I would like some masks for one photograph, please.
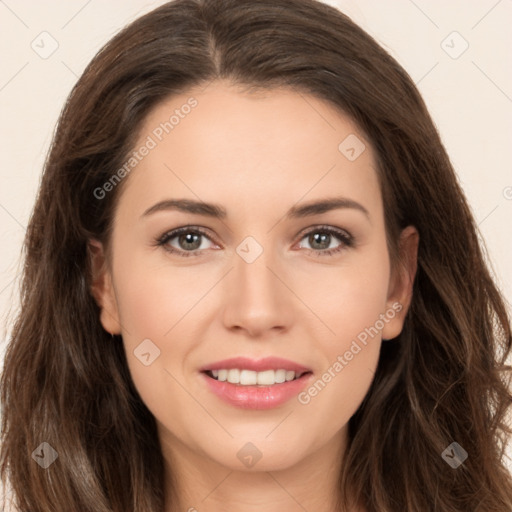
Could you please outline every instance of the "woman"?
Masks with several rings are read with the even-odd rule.
[[[2,478],[11,482],[18,510],[143,511],[218,510],[413,511],[506,511],[512,507],[512,482],[502,460],[510,398],[506,361],[512,341],[506,309],[484,263],[473,219],[446,153],[418,91],[404,70],[359,28],[337,10],[312,0],[175,0],[136,20],[108,43],[92,61],[73,90],[61,116],[27,234],[22,306],[6,355],[2,384]]]

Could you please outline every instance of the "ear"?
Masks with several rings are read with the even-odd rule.
[[[88,247],[92,277],[90,290],[96,302],[100,308],[100,321],[104,329],[112,335],[121,333],[121,325],[119,319],[119,313],[113,285],[111,272],[108,265],[103,245],[98,240],[89,239]]]
[[[382,340],[392,339],[398,336],[402,331],[407,311],[408,311],[412,298],[413,285],[417,269],[417,256],[419,241],[419,235],[415,226],[408,226],[401,232],[399,243],[399,260],[392,272],[388,290],[388,294],[386,316],[389,320],[386,322],[382,332]]]

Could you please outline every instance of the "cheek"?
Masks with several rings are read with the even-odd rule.
[[[322,330],[322,338],[329,342],[328,348],[323,351],[332,355],[333,346],[339,351],[363,330],[372,326],[379,320],[381,314],[385,312],[387,299],[390,273],[390,265],[385,245],[375,244],[374,249],[351,253],[338,264],[320,267],[299,273],[300,277],[294,279],[294,290],[314,314],[321,322],[316,322]]]
[[[316,275],[301,292],[315,313],[329,329],[321,328],[321,336],[314,332],[310,333],[322,355],[323,366],[318,369],[317,378],[299,398],[299,402],[311,413],[305,417],[312,429],[314,424],[324,430],[325,435],[332,434],[349,420],[356,411],[366,395],[371,384],[377,366],[380,350],[383,324],[387,309],[387,295],[389,280],[389,262],[386,251],[375,251],[357,259],[352,264],[341,267],[335,271],[331,267],[324,278],[320,275]],[[327,411],[337,412],[326,417],[322,412]],[[314,418],[323,417],[323,423]],[[310,292],[306,296],[306,288]]]
[[[147,255],[139,255],[132,250],[129,258],[119,257],[116,263],[116,296],[119,316],[123,332],[123,340],[129,369],[136,387],[147,404],[160,403],[162,390],[168,390],[173,381],[167,371],[175,374],[193,346],[183,333],[183,326],[187,326],[188,314],[193,316],[194,306],[198,300],[197,285],[191,285],[190,273],[178,270],[152,264]]]
[[[135,253],[131,259],[119,260],[118,270],[116,277],[118,284],[115,289],[121,322],[129,337],[136,337],[153,338],[162,340],[172,336],[172,329],[200,298],[199,292],[207,288],[203,280],[197,279],[194,270],[182,268],[172,268],[171,264],[155,265],[151,263],[152,257],[142,254],[138,257]],[[193,272],[194,278],[190,279]]]
[[[346,424],[357,410],[367,394],[377,368],[381,344],[381,332],[377,323],[383,310],[381,297],[359,296],[367,301],[364,308],[340,305],[337,315],[332,315],[327,321],[337,335],[317,343],[317,347],[321,352],[323,365],[317,369],[316,377],[311,383],[298,397],[298,401],[304,408],[305,428],[318,429],[327,437],[333,435]]]

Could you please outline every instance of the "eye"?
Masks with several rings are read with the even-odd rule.
[[[185,226],[166,233],[156,240],[156,245],[161,246],[166,250],[184,257],[201,255],[200,251],[209,248],[204,246],[201,239],[206,239],[211,241],[203,229],[195,227]],[[177,240],[173,243],[172,242],[175,238]]]
[[[311,229],[302,236],[301,241],[306,239],[312,248],[307,250],[317,253],[318,256],[328,256],[339,252],[347,247],[352,247],[354,244],[354,237],[345,231],[340,229],[327,226],[319,226]],[[332,245],[333,239],[338,239],[339,245],[333,247]]]
[[[198,227],[188,226],[184,226],[165,233],[155,241],[155,245],[163,247],[167,251],[185,257],[201,255],[202,251],[212,247],[205,247],[203,243],[205,239],[213,243],[206,231]],[[328,226],[318,226],[302,234],[300,241],[306,239],[312,248],[306,250],[314,252],[319,256],[327,256],[340,252],[345,248],[354,246],[354,238],[347,231]],[[332,243],[336,238],[340,244],[333,247]]]

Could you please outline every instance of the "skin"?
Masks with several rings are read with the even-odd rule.
[[[377,177],[375,154],[356,125],[325,101],[290,90],[274,89],[252,94],[243,93],[232,84],[220,81],[169,99],[157,106],[144,121],[136,148],[140,147],[157,126],[194,96],[199,104],[147,154],[125,180],[115,215],[110,254],[98,241],[91,241],[95,275],[93,292],[101,308],[101,322],[106,331],[122,335],[132,378],[144,402],[156,418],[170,488],[170,467],[177,478],[179,507],[167,503],[166,511],[222,511],[257,512],[333,511],[337,473],[343,461],[348,422],[366,396],[376,368],[382,339],[392,339],[400,333],[409,304],[415,272],[418,235],[413,227],[405,228],[399,242],[406,264],[393,271],[386,243],[383,203]],[[293,398],[280,407],[264,411],[247,411],[225,403],[207,389],[198,371],[206,363],[241,355],[256,359],[267,356],[285,357],[311,368],[316,381],[348,349],[356,337],[396,303],[403,307],[307,405]],[[161,200],[181,198],[219,204],[228,211],[225,219],[164,209],[144,217],[143,213]],[[341,195],[364,206],[369,216],[354,208],[342,208],[298,219],[285,219],[286,212],[294,205]],[[195,250],[176,236],[167,243],[178,250],[201,253],[190,258],[170,253],[154,241],[166,232],[187,225],[204,227],[209,237],[201,237]],[[346,230],[355,238],[354,246],[347,246],[333,235],[323,246],[308,238],[309,230],[324,225]],[[235,250],[248,235],[254,238],[264,251],[253,263],[246,262]],[[133,353],[143,339],[149,339],[160,349],[160,356],[146,367]],[[352,162],[337,148],[349,134],[355,134],[367,148]],[[250,441],[263,456],[252,468],[245,467],[236,455]],[[329,256],[320,254],[325,246],[342,250]]]

